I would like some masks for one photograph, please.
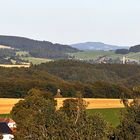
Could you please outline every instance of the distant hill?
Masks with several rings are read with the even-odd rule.
[[[121,55],[125,54],[128,54],[129,53],[129,49],[118,49],[114,52],[117,54],[123,54]]]
[[[29,52],[30,55],[34,57],[44,58],[57,59],[66,58],[68,57],[67,53],[75,52],[79,51],[77,49],[70,47],[72,46],[58,44],[54,44],[50,42],[46,41],[39,41],[27,38],[22,37],[10,36],[0,36],[0,45],[4,45],[9,46],[13,48],[18,49],[22,51],[26,51]]]
[[[117,54],[128,54],[134,52],[132,53],[136,53],[140,52],[140,45],[137,45],[133,46],[127,49],[118,49],[114,52]]]
[[[112,45],[106,44],[99,42],[88,42],[84,43],[72,44],[71,46],[80,50],[102,50],[106,51],[111,50],[121,49],[128,48],[128,46],[122,46]]]
[[[140,45],[138,45],[130,47],[129,52],[140,52]]]

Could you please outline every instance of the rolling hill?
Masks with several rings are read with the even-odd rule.
[[[139,52],[140,52],[140,45],[138,45],[130,47],[129,52],[136,52],[134,53]]]
[[[64,59],[68,58],[67,52],[68,53],[77,52],[78,50],[67,45],[55,44],[52,43],[47,41],[39,41],[27,38],[22,37],[10,36],[2,36],[1,34],[0,39],[0,45],[10,46],[11,47],[17,50],[24,51],[30,52],[28,53],[33,57],[40,58],[44,58],[57,59],[66,58]]]
[[[103,51],[114,50],[119,49],[128,48],[128,46],[121,46],[113,45],[105,44],[101,42],[87,42],[83,43],[73,44],[71,46],[80,50],[105,50]]]

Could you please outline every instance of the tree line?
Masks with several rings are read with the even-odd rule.
[[[65,100],[62,107],[58,110],[56,107],[57,103],[51,95],[50,93],[45,93],[37,89],[33,89],[28,92],[28,96],[23,100],[16,104],[16,105],[11,112],[11,116],[15,121],[17,125],[17,130],[15,134],[15,140],[32,140],[30,139],[39,140],[133,140],[140,140],[140,120],[139,122],[140,114],[140,101],[136,98],[130,105],[125,99],[124,101],[125,108],[120,117],[120,125],[115,128],[109,125],[103,118],[100,114],[87,115],[86,110],[87,103],[79,96],[75,99],[69,99]]]
[[[63,97],[75,97],[77,93],[77,92],[81,92],[83,98],[120,98],[124,97],[127,98],[131,98],[139,95],[139,91],[135,92],[130,88],[122,84],[114,83],[107,80],[105,81],[100,80],[95,82],[82,82],[82,80],[73,80],[75,81],[66,80],[62,79],[62,78],[55,75],[49,73],[48,69],[46,68],[47,64],[43,64],[45,65],[37,66],[33,66],[29,68],[0,68],[0,97],[7,98],[23,98],[27,96],[27,92],[31,89],[33,88],[37,88],[46,92],[51,92],[54,97],[55,93],[56,95],[57,89],[60,89]],[[61,70],[65,73],[67,73],[66,69],[65,71]],[[84,72],[83,70],[83,74],[84,76]]]

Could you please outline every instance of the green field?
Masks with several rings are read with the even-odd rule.
[[[87,110],[87,111],[89,114],[100,113],[106,121],[110,123],[111,125],[115,127],[119,125],[120,121],[119,119],[120,113],[120,111],[123,109],[117,108],[115,109],[95,109]]]
[[[70,54],[71,56],[75,56],[76,59],[83,59],[84,60],[95,59],[102,56],[106,56],[114,58],[120,57],[124,57],[121,55],[115,54],[115,52],[113,51],[86,51],[82,52],[79,52]]]
[[[11,116],[8,114],[0,114],[0,118],[9,118]]]
[[[38,65],[39,64],[48,62],[53,61],[51,59],[43,58],[37,58],[33,57],[28,53],[30,52],[22,51],[18,51],[17,53],[16,51],[16,56],[19,56],[20,59],[26,61],[27,61],[33,64]]]
[[[89,60],[92,59],[94,60],[100,57],[105,56],[109,57],[113,59],[119,58],[122,59],[124,55],[119,54],[117,54],[113,51],[84,51],[82,52],[72,53],[68,55],[73,56],[77,59]],[[136,53],[130,53],[124,56],[126,56],[128,58],[134,60],[132,59],[139,60],[140,60],[140,52]]]
[[[87,113],[90,115],[96,113],[100,113],[107,122],[111,124],[111,125],[115,127],[119,125],[120,121],[119,119],[120,113],[120,111],[123,109],[119,108],[114,109],[116,108],[112,109],[95,109],[87,110]],[[0,118],[8,118],[11,116],[8,114],[0,114]]]
[[[30,57],[21,57],[22,60],[28,61],[33,64],[37,65],[42,63],[46,63],[52,61],[51,59],[40,58]]]

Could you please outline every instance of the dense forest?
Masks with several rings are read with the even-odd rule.
[[[26,38],[21,37],[9,36],[0,36],[0,45],[4,45],[9,46],[13,48],[18,49],[22,51],[26,51],[29,52],[30,55],[34,57],[46,58],[55,59],[68,58],[68,57],[67,53],[71,53],[79,51],[77,49],[70,47],[72,46],[58,44],[54,44],[50,42],[46,41],[39,41]]]
[[[131,85],[129,79],[134,79],[138,76],[140,75],[140,66],[138,65],[133,65],[125,64],[127,65],[119,64],[91,64],[84,62],[68,60],[69,61],[61,60],[59,61],[51,62],[44,64],[39,65],[37,66],[33,66],[36,67],[38,69],[46,69],[49,73],[57,76],[60,77],[65,80],[70,81],[79,81],[83,83],[93,83],[99,81],[109,82],[116,83],[122,83],[128,86],[129,87],[134,86],[136,84],[140,84],[136,80],[135,84],[133,82]]]
[[[46,92],[51,92],[51,94],[56,95],[57,89],[61,89],[61,93],[63,97],[74,97],[80,93],[82,97],[91,98],[130,98],[135,96],[139,96],[140,93],[139,86],[140,81],[138,77],[140,76],[140,66],[134,65],[106,65],[102,64],[98,65],[94,65],[82,62],[74,61],[64,61],[60,61],[52,62],[36,66],[32,66],[29,68],[0,68],[0,97],[21,98],[25,97],[28,91],[33,88],[37,88]],[[131,79],[137,82],[132,82]]]

